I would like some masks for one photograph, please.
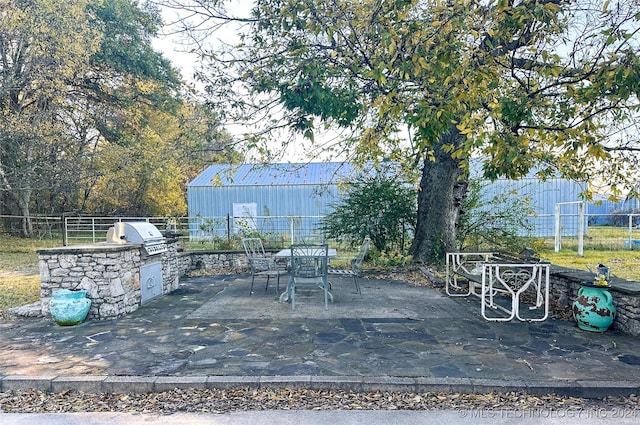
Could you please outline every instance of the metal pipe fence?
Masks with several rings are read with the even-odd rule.
[[[555,230],[553,245],[556,251],[567,248],[573,250],[577,250],[581,255],[581,249],[602,250],[640,250],[640,214],[632,213],[624,214],[565,214],[553,216],[547,215],[546,222],[551,224]]]
[[[323,238],[319,230],[321,216],[277,216],[235,217],[229,215],[222,217],[97,217],[80,216],[76,217],[64,217],[63,245],[69,245],[101,242],[105,241],[107,231],[115,222],[126,221],[144,221],[153,224],[162,231],[168,231],[176,235],[182,242],[183,246],[191,250],[220,249],[242,249],[241,239],[245,237],[259,236],[264,240],[267,247],[280,248],[302,241],[309,242],[322,240]]]
[[[128,217],[82,216],[65,216],[63,219],[63,229],[62,236],[63,246],[71,245],[97,243],[106,241],[106,235],[110,227],[114,226],[114,223],[126,221],[131,222],[148,222],[157,226],[160,230],[164,230],[167,217]]]
[[[184,239],[192,249],[197,249],[198,245],[206,247],[211,245],[229,248],[241,248],[241,239],[247,237],[261,237],[267,247],[280,248],[288,246],[294,243],[305,242],[319,242],[324,240],[321,230],[322,216],[236,216],[228,215],[223,217],[205,217],[199,216],[175,220],[175,227],[171,224],[172,229],[184,235]]]
[[[322,216],[277,216],[235,217],[229,215],[220,217],[65,217],[66,240],[68,244],[81,243],[92,243],[104,240],[107,230],[117,221],[148,221],[163,230],[169,230],[178,234],[184,245],[190,249],[241,249],[241,238],[252,236],[260,236],[268,247],[279,248],[301,241],[309,242],[323,240],[320,227]],[[630,249],[640,249],[640,214],[607,214],[591,215],[585,214],[584,247],[588,249],[611,250]],[[531,237],[553,247],[556,226],[554,214],[535,216],[535,224]],[[564,214],[559,225],[564,247],[577,246],[579,234],[577,224],[578,214]]]
[[[31,226],[33,230],[32,238],[39,239],[54,239],[61,237],[63,225],[63,221],[61,216],[38,216],[29,216]],[[22,235],[23,221],[28,217],[13,215],[0,215],[0,237],[4,235]]]
[[[279,216],[235,217],[229,215],[221,217],[175,217],[157,216],[153,217],[99,216],[30,216],[34,239],[58,239],[62,245],[71,245],[104,242],[109,228],[117,221],[143,221],[152,223],[162,231],[169,230],[177,234],[185,249],[194,250],[225,249],[241,249],[241,238],[249,236],[259,236],[264,239],[266,247],[281,248],[300,241],[313,242],[324,240],[320,228],[321,216]],[[584,248],[599,250],[640,250],[640,214],[585,214]],[[553,214],[532,216],[533,230],[530,236],[544,245],[553,248],[554,240],[555,219]],[[566,214],[561,217],[560,230],[563,248],[572,248],[578,244],[577,215]],[[10,215],[0,215],[0,235],[20,235],[23,217]]]

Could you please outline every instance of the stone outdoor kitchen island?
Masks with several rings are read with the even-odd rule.
[[[92,302],[87,318],[106,319],[119,317],[137,310],[140,306],[157,297],[174,291],[179,285],[179,271],[177,253],[177,240],[167,240],[167,250],[161,254],[149,255],[141,244],[121,244],[99,243],[38,250],[41,285],[41,307],[43,315],[49,315],[49,303],[55,291],[61,289],[85,289]]]

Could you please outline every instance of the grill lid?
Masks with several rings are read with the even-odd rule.
[[[118,222],[111,228],[107,234],[107,242],[112,243],[123,243],[142,244],[148,255],[153,255],[168,251],[165,239],[156,226],[147,222]]]
[[[123,222],[121,223],[116,223],[116,232],[120,238],[125,240],[129,243],[135,243],[146,244],[152,242],[157,242],[164,241],[164,237],[160,232],[157,227],[150,223],[146,222]],[[123,225],[119,226],[119,224]]]

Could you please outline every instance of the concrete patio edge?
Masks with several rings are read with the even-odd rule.
[[[640,381],[542,381],[498,380],[488,379],[405,377],[383,376],[192,376],[120,376],[101,375],[55,376],[7,375],[0,378],[0,391],[5,392],[32,389],[47,392],[77,391],[87,393],[148,393],[168,391],[178,389],[287,388],[365,392],[370,391],[411,392],[452,392],[486,394],[492,392],[502,392],[523,391],[533,395],[554,394],[565,396],[592,398],[600,398],[610,396],[627,396],[640,393]]]

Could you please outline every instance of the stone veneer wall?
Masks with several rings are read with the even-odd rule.
[[[223,269],[241,272],[248,271],[249,267],[244,251],[196,251],[192,252],[184,252],[178,253],[177,261],[181,277],[191,271],[202,270],[206,270]]]
[[[614,305],[617,311],[615,319],[612,327],[626,334],[634,336],[640,336],[640,284],[637,282],[629,281],[613,277],[610,279],[611,287],[609,290],[613,298]],[[550,270],[550,298],[555,300],[564,305],[571,306],[573,302],[577,297],[578,290],[580,289],[580,282],[585,281],[593,281],[594,275],[588,272],[556,266],[552,266]]]
[[[161,261],[162,265],[162,273],[163,295],[178,288],[181,274],[177,253],[178,249],[177,240],[167,240],[167,252],[153,256],[148,256],[139,245],[95,244],[73,246],[38,250],[41,285],[41,309],[44,316],[49,314],[49,303],[56,289],[86,289],[88,298],[93,301],[87,318],[102,319],[119,317],[137,310],[141,303],[140,278],[140,267],[146,264]]]
[[[167,251],[162,254],[162,260],[163,290],[163,294],[169,293],[179,288],[179,279],[183,274],[180,268],[180,260],[178,255],[179,251],[179,240],[176,238],[167,238],[166,242],[167,244]]]

